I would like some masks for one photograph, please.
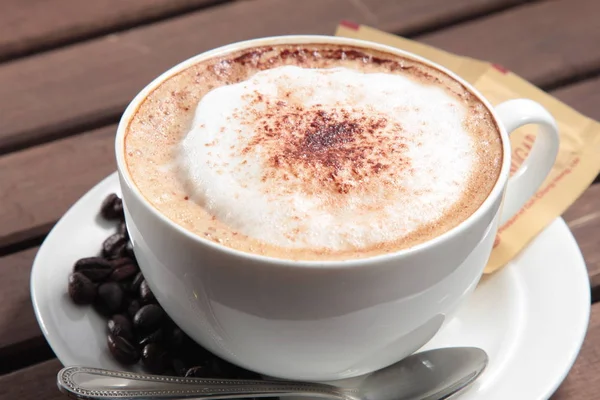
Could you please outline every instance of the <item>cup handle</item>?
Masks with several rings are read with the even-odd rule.
[[[536,192],[551,171],[558,153],[559,143],[559,136],[556,122],[552,115],[542,106],[537,102],[526,99],[517,99],[504,102],[495,108],[500,121],[504,126],[508,134],[521,126],[529,124],[536,124],[540,126],[533,146],[528,156],[513,176],[508,181],[500,221],[501,226],[515,215]]]

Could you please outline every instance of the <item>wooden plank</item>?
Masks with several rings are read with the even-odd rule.
[[[78,0],[55,0],[51,2],[36,0],[5,0],[0,18],[0,60],[31,53],[47,48],[120,29],[187,12],[203,7],[223,2],[223,0],[131,0],[124,2],[115,2],[111,0],[98,0],[88,4]],[[403,12],[408,16],[406,23],[401,29],[402,33],[418,30],[428,29],[474,15],[492,12],[522,3],[524,0],[462,0],[451,2],[435,0],[423,0],[421,1],[404,1],[402,5]],[[373,14],[376,21],[386,26],[394,24],[398,6],[398,2],[385,0],[370,0],[364,9]],[[432,10],[436,11],[431,19]]]
[[[581,250],[586,262],[592,288],[592,294],[594,301],[600,300],[600,184],[595,184],[588,188],[584,193],[563,215],[564,218],[572,232]]]
[[[2,293],[2,300],[0,304],[0,361],[0,375],[53,357],[54,355],[44,338],[35,318],[29,292],[29,279],[32,263],[38,248],[34,248],[29,250],[0,258],[0,293]]]
[[[0,291],[3,299],[0,303],[0,359],[4,359],[1,352],[8,347],[34,336],[40,336],[41,332],[35,318],[29,292],[29,277],[33,260],[38,248],[28,250],[0,258]]]
[[[591,318],[588,332],[580,354],[569,375],[551,399],[556,400],[566,400],[570,399],[585,400],[596,400],[598,396],[598,388],[600,384],[600,303],[592,306]],[[15,399],[26,400],[42,399],[51,400],[61,400],[65,398],[56,388],[56,373],[61,369],[61,364],[56,360],[51,360],[15,372],[4,376],[0,377],[0,400],[11,400]]]
[[[56,384],[56,375],[63,365],[56,359],[53,359],[0,377],[0,400],[37,400],[41,399],[48,400],[65,400],[67,397],[58,390]]]
[[[484,18],[479,19],[418,38],[424,42],[452,52],[498,63],[542,87],[555,87],[562,82],[587,74],[600,68],[600,47],[596,46],[600,38],[600,27],[596,17],[600,9],[600,3],[596,0],[557,0],[532,3]]]
[[[63,44],[139,24],[153,21],[159,18],[164,18],[220,2],[216,0],[130,0],[126,1],[96,0],[91,2],[76,0],[55,0],[51,1],[29,0],[3,0],[2,5],[2,13],[0,13],[0,60],[4,60]]]
[[[337,23],[343,19],[369,24],[393,32],[434,24],[440,19],[445,21],[515,3],[515,0],[462,0],[449,2],[444,0],[405,0],[400,7],[396,0],[310,0],[300,1],[254,0],[230,3],[148,26],[101,38],[0,66],[0,109],[3,113],[0,128],[0,151],[4,152],[116,121],[126,104],[143,86],[160,73],[178,62],[202,51],[225,44],[256,37],[296,33],[305,34],[332,34]],[[473,9],[470,4],[478,5]]]
[[[494,13],[516,6],[530,2],[533,0],[455,0],[451,1],[435,0],[423,0],[419,1],[405,0],[400,1],[378,0],[363,0],[364,4],[376,21],[376,25],[387,31],[406,36],[413,36],[423,32],[436,30],[465,20],[475,18]],[[399,18],[402,18],[402,26],[398,26]]]
[[[0,175],[0,248],[14,244],[26,239],[47,233],[59,216],[94,184],[116,169],[114,153],[114,138],[116,127],[113,125],[73,137],[57,141],[0,157],[0,171],[11,171]]]
[[[575,108],[580,112],[596,120],[600,120],[600,77],[598,77],[587,80],[555,90],[552,94],[562,101],[573,106]]]
[[[600,380],[600,302],[592,306],[588,331],[580,353],[573,367],[563,383],[551,398],[553,400],[595,400],[599,398]],[[551,358],[551,348],[548,353]]]
[[[592,290],[593,301],[600,301],[600,186],[596,183],[587,190],[563,215],[574,235],[581,249],[587,264]],[[600,102],[600,78],[595,78],[555,90],[551,93],[562,101],[570,105],[579,111],[594,119],[600,119],[600,110],[598,106]]]

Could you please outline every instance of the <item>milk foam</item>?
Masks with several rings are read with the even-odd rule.
[[[430,224],[435,224],[459,200],[466,189],[476,161],[473,138],[465,128],[466,106],[441,87],[422,83],[400,74],[364,73],[345,68],[317,69],[283,66],[259,72],[246,81],[216,88],[205,95],[198,104],[192,127],[182,143],[178,159],[179,170],[193,199],[234,230],[272,245],[292,248],[359,249],[400,239]]]

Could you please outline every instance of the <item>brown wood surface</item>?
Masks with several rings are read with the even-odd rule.
[[[29,291],[29,283],[31,266],[38,248],[33,248],[0,258],[0,292],[2,296],[0,303],[0,374],[44,360],[54,356],[46,342],[38,325],[34,314]]]
[[[600,37],[600,26],[595,17],[600,10],[600,2],[593,0],[556,0],[538,1],[504,0],[311,0],[303,1],[281,0],[171,0],[142,0],[81,2],[74,0],[5,0],[0,9],[0,62],[8,57],[39,53],[0,64],[0,231],[0,399],[64,399],[55,387],[55,375],[60,365],[45,342],[33,314],[29,292],[29,275],[37,243],[71,204],[96,183],[115,169],[113,146],[115,124],[126,103],[148,81],[174,63],[211,47],[252,37],[291,33],[332,33],[339,20],[346,19],[406,35],[417,35],[421,41],[455,52],[497,62],[537,84],[553,90],[554,95],[585,114],[600,120],[600,47],[595,46]],[[595,301],[600,299],[600,185],[591,186],[563,215],[580,246],[587,263]],[[589,333],[575,366],[553,399],[600,399],[600,303],[593,305]]]
[[[422,37],[422,41],[458,54],[462,54],[501,64],[541,87],[554,87],[562,82],[569,81],[594,72],[600,69],[600,25],[597,20],[598,0],[557,0],[529,4],[487,17],[482,18]]]
[[[360,6],[370,15],[372,20],[371,25],[378,26],[387,31],[402,35],[413,35],[430,30],[438,30],[442,27],[470,19],[500,11],[515,6],[530,2],[533,0],[456,0],[450,1],[426,0],[351,0]]]
[[[20,342],[27,340],[35,335],[42,334],[36,322],[29,294],[29,279],[32,263],[38,248],[34,248],[0,258],[0,292],[4,301],[0,301],[0,360],[3,350]]]
[[[151,22],[212,5],[234,0],[130,0],[126,1],[98,0],[91,2],[76,0],[3,0],[0,18],[0,60],[46,49],[60,44],[69,43],[105,33]],[[403,26],[397,33],[401,33],[431,29],[463,19],[513,6],[525,2],[521,0],[455,0],[451,2],[441,2],[437,0],[405,0],[401,1],[373,0],[363,3],[359,0],[353,0],[356,4],[364,9],[365,14],[371,14],[371,22],[387,26],[395,24],[399,5],[407,17]]]
[[[37,146],[0,157],[0,171],[12,171],[0,175],[0,248],[47,233],[58,217],[96,182],[100,180],[116,169],[114,153],[114,140],[115,126],[111,125],[79,135]]]
[[[585,259],[590,279],[592,289],[593,301],[600,300],[600,184],[594,184],[584,192],[582,196],[565,212],[563,216],[574,236],[580,248]]]
[[[600,120],[600,77],[596,77],[575,84],[566,86],[553,91],[553,95],[562,101],[568,104],[577,104],[577,109],[584,114],[596,120]]]
[[[57,359],[56,359],[34,365],[0,377],[0,400],[63,400],[67,399],[56,387],[56,375],[62,366]]]
[[[1,4],[0,21],[0,60],[45,49],[49,47],[128,27],[132,25],[150,22],[157,18],[163,18],[219,2],[218,0],[128,0],[124,1],[104,0],[85,1],[77,0],[3,0]]]
[[[553,95],[567,104],[578,103],[578,110],[582,113],[596,120],[600,120],[600,107],[598,106],[600,103],[600,78],[597,73],[596,75],[580,82],[570,85],[565,86],[553,91]],[[594,183],[600,183],[600,174],[594,181]]]
[[[401,31],[406,27],[426,26],[440,19],[444,20],[469,15],[469,9],[479,12],[487,7],[516,3],[508,0],[480,1],[462,1],[417,0],[403,1],[401,8],[396,0],[307,0],[301,1],[253,0],[229,3],[151,25],[104,37],[13,62],[0,66],[0,106],[3,116],[0,126],[0,152],[65,135],[116,121],[125,106],[138,91],[153,78],[174,64],[202,51],[224,44],[257,37],[295,33],[332,34],[338,22],[343,19],[369,24],[392,32]]]
[[[585,340],[578,357],[574,365],[569,374],[556,392],[551,398],[553,400],[596,400],[600,398],[600,303],[592,305],[590,320],[587,334]],[[551,358],[551,350],[547,353]],[[515,395],[515,399],[519,398]]]

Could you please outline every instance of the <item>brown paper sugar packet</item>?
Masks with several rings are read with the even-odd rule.
[[[451,70],[473,85],[494,105],[510,99],[527,98],[537,101],[549,110],[556,119],[559,128],[561,141],[557,159],[550,174],[537,192],[517,215],[500,227],[485,273],[491,273],[503,267],[531,242],[541,231],[560,215],[583,193],[600,171],[600,124],[576,111],[523,79],[500,66],[482,61],[456,55],[416,42],[370,28],[349,23],[341,23],[335,35],[372,41],[396,47],[427,58]],[[525,126],[513,132],[510,137],[512,150],[511,173],[516,171],[528,154],[536,134],[536,126]]]

